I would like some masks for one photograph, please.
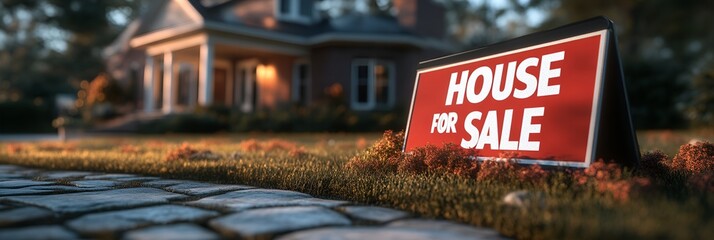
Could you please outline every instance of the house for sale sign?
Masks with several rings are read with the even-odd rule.
[[[630,118],[619,61],[615,47],[611,21],[604,18],[597,18],[557,29],[524,37],[476,50],[421,63],[417,75],[407,129],[404,150],[408,152],[417,147],[433,144],[453,143],[467,149],[476,149],[480,160],[499,157],[504,154],[515,155],[518,163],[578,167],[586,167],[597,158],[621,158],[612,160],[631,164],[638,161],[639,153],[619,146],[614,149],[603,149],[611,144],[598,144],[599,131],[623,131],[622,135],[607,133],[606,137],[629,135],[628,145],[637,146]],[[625,106],[604,106],[603,98],[613,98],[607,104],[620,104]],[[608,129],[601,129],[603,117],[614,118],[605,120]],[[608,108],[608,114],[603,114],[603,108]],[[604,91],[619,92],[605,95]],[[613,87],[605,88],[606,82]],[[606,70],[613,71],[607,75]]]

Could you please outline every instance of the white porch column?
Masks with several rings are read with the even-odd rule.
[[[173,112],[174,104],[175,104],[174,97],[174,88],[176,87],[173,80],[173,71],[174,73],[173,64],[173,54],[171,51],[164,53],[163,70],[163,107],[162,109],[164,113],[169,113]]]
[[[206,39],[206,41],[200,45],[199,75],[199,86],[198,101],[199,105],[206,106],[212,104],[213,96],[213,71],[214,51],[214,47],[210,39]]]
[[[144,79],[144,112],[150,113],[154,111],[154,89],[155,85],[154,78],[154,61],[153,56],[147,55],[145,60]]]

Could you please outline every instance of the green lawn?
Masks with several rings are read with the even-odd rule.
[[[568,172],[554,172],[542,183],[508,180],[480,180],[448,174],[377,173],[346,167],[350,159],[359,154],[380,138],[381,133],[369,134],[261,134],[196,136],[176,135],[153,137],[112,137],[71,141],[65,144],[49,142],[31,143],[0,143],[0,162],[36,167],[135,173],[166,177],[252,185],[262,187],[296,190],[322,197],[334,198],[398,208],[426,216],[450,219],[470,224],[495,228],[507,236],[530,239],[590,239],[637,238],[714,239],[714,196],[711,192],[692,190],[681,180],[665,180],[667,186],[633,192],[625,201],[599,191],[595,185],[578,185]],[[680,145],[694,138],[709,140],[714,136],[714,131],[666,132],[638,132],[642,152],[659,149],[673,157]],[[166,160],[168,154],[180,147],[183,142],[193,150],[208,150],[220,158],[212,160]],[[510,191],[528,189],[536,198],[531,205],[519,208],[502,204],[502,198]],[[622,178],[626,180],[635,179],[626,171]]]

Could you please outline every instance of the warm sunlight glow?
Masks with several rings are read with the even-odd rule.
[[[279,87],[279,79],[278,79],[276,66],[271,64],[261,64],[257,66],[257,80],[259,88],[261,98],[260,100],[264,106],[274,106],[277,102],[277,97],[275,93]]]
[[[262,85],[263,84],[270,82],[275,82],[276,80],[276,69],[274,65],[259,64],[257,68],[257,73],[258,79]]]

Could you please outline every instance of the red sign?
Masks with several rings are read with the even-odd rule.
[[[476,149],[480,160],[499,157],[503,154],[515,155],[518,163],[579,167],[586,167],[596,158],[597,134],[599,121],[608,43],[610,35],[608,28],[524,47],[444,64],[422,67],[418,70],[407,129],[404,150],[408,152],[419,146],[453,143],[465,148]]]

